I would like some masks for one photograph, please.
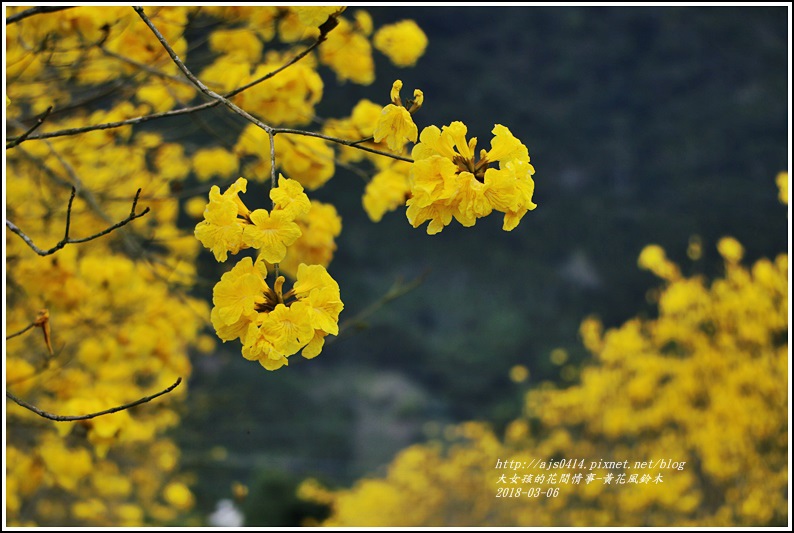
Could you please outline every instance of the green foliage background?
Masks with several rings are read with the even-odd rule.
[[[608,328],[647,310],[644,293],[658,284],[652,275],[636,268],[637,255],[644,245],[657,242],[683,268],[715,276],[721,262],[714,245],[722,235],[735,236],[746,248],[745,263],[786,250],[786,209],[778,203],[773,177],[787,166],[788,56],[786,7],[368,7],[377,25],[406,18],[416,19],[431,41],[415,69],[402,70],[378,61],[376,82],[367,87],[340,85],[328,74],[320,116],[344,117],[361,97],[384,103],[394,78],[425,92],[425,105],[415,117],[418,127],[463,120],[485,148],[495,122],[505,125],[528,146],[535,169],[537,208],[511,233],[501,231],[501,217],[489,217],[466,229],[454,224],[435,237],[409,227],[403,209],[371,224],[361,206],[364,182],[341,169],[315,196],[335,204],[345,224],[330,271],[340,284],[345,305],[342,322],[385,294],[395,279],[427,274],[422,286],[381,309],[352,335],[344,335],[310,363],[296,358],[289,368],[271,374],[241,358],[235,347],[226,347],[210,358],[195,356],[189,406],[177,435],[184,452],[184,467],[196,473],[197,509],[210,511],[236,481],[251,485],[247,525],[298,525],[295,511],[278,516],[256,512],[258,500],[282,498],[286,510],[293,496],[282,488],[310,475],[341,485],[383,465],[399,449],[432,433],[440,423],[473,419],[491,420],[498,426],[520,412],[522,389],[508,380],[508,369],[520,363],[531,369],[530,385],[561,378],[549,359],[550,350],[563,346],[577,363],[587,355],[576,336],[580,321],[596,313]],[[698,234],[704,243],[704,258],[694,263],[685,258],[688,239]]]

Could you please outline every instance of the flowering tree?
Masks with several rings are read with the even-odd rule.
[[[183,382],[191,373],[190,353],[212,353],[216,341],[203,331],[209,326],[223,342],[240,340],[242,356],[269,370],[281,369],[297,351],[308,359],[320,354],[327,336],[338,334],[343,290],[328,271],[343,224],[334,206],[309,197],[333,177],[338,164],[371,176],[362,192],[362,205],[373,222],[404,205],[409,223],[435,235],[454,220],[467,227],[495,211],[503,213],[503,229],[513,230],[533,204],[534,172],[526,146],[503,125],[494,125],[489,150],[479,150],[462,122],[419,129],[413,119],[425,100],[420,89],[403,101],[401,80],[394,81],[389,100],[380,94],[354,104],[348,117],[321,119],[314,112],[325,91],[319,69],[329,68],[341,82],[369,85],[374,79],[373,47],[401,68],[412,66],[423,53],[428,39],[414,21],[406,20],[376,29],[368,12],[337,7],[49,7],[7,7],[6,22],[7,329],[6,378],[8,405],[6,486],[8,522],[18,525],[133,525],[173,523],[194,504],[187,477],[179,468],[179,449],[165,432],[178,424],[188,391]],[[252,250],[214,282],[211,307],[204,301],[195,264],[204,246],[220,262]],[[194,118],[213,140],[173,140],[156,127],[178,116]],[[268,198],[244,198],[249,181],[270,185]],[[186,63],[197,49],[204,52],[195,72]],[[193,231],[184,231],[179,219],[193,216]],[[217,126],[232,117],[236,120],[228,130]]]
[[[301,497],[330,506],[332,513],[322,526],[382,526],[427,527],[454,526],[612,527],[785,526],[788,520],[788,285],[788,253],[742,265],[743,247],[734,237],[724,237],[716,244],[724,263],[724,276],[709,282],[701,276],[686,277],[657,244],[645,247],[639,256],[639,266],[652,272],[664,282],[657,294],[658,318],[632,318],[619,327],[605,331],[596,317],[581,323],[581,338],[594,359],[580,371],[578,383],[564,390],[549,384],[526,393],[525,415],[510,423],[502,437],[484,422],[471,422],[452,427],[434,442],[411,446],[397,455],[383,476],[362,478],[349,489],[329,490],[310,478],[300,488]],[[781,202],[788,203],[788,173],[777,175]],[[513,371],[516,381],[526,379],[526,369]]]

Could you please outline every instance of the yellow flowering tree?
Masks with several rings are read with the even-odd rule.
[[[311,478],[300,486],[299,496],[329,506],[331,514],[322,526],[643,527],[722,527],[785,526],[788,520],[788,278],[788,254],[743,265],[743,246],[735,239],[725,236],[716,244],[724,265],[724,276],[709,282],[701,276],[686,277],[657,244],[645,247],[639,257],[639,266],[656,274],[664,282],[657,294],[658,317],[635,317],[606,332],[595,317],[581,323],[581,338],[594,358],[580,370],[577,384],[561,389],[547,383],[526,393],[525,415],[511,422],[500,436],[484,421],[455,425],[430,443],[414,445],[400,452],[381,476],[364,478],[348,489],[330,490]],[[787,203],[788,174],[778,175],[781,202]],[[514,382],[527,379],[527,367],[517,366],[511,372]],[[565,363],[564,351],[554,350],[550,356],[555,363]]]
[[[477,153],[462,122],[419,130],[413,118],[425,99],[418,88],[406,102],[400,98],[401,80],[395,80],[389,102],[379,94],[353,104],[349,117],[327,119],[317,126],[316,108],[325,92],[321,69],[328,69],[340,83],[371,84],[375,78],[373,51],[380,52],[399,68],[414,66],[425,50],[428,37],[410,19],[376,28],[367,11],[339,6],[223,6],[6,7],[7,334],[5,361],[8,405],[6,489],[9,524],[33,526],[134,526],[177,523],[194,507],[190,476],[181,472],[179,450],[167,432],[179,424],[195,353],[211,353],[216,345],[206,328],[222,341],[241,341],[241,355],[271,371],[283,367],[296,352],[310,359],[321,353],[327,335],[338,335],[343,292],[329,271],[343,223],[334,206],[309,196],[333,178],[337,165],[356,165],[372,177],[362,191],[362,206],[374,222],[403,205],[414,228],[430,219],[428,233],[438,233],[453,217],[466,227],[495,210],[505,213],[504,230],[512,230],[527,211],[533,209],[534,171],[526,147],[503,126],[496,125],[490,151]],[[240,254],[211,289],[212,306],[192,295],[201,284],[195,265],[206,250],[220,263]],[[188,140],[151,127],[171,119],[210,116],[212,142]],[[190,29],[205,27],[207,54],[194,71],[185,63],[194,55]],[[247,195],[249,180],[269,187],[268,199]],[[185,230],[181,214],[195,217],[194,226]]]

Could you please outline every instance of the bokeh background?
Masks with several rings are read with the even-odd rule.
[[[368,7],[376,26],[412,17],[429,36],[429,47],[414,69],[398,69],[378,55],[375,82],[369,86],[342,84],[324,70],[325,96],[317,114],[325,118],[344,117],[361,97],[383,102],[395,78],[403,80],[406,90],[423,89],[426,103],[415,117],[419,128],[462,120],[486,148],[494,125],[503,124],[527,145],[535,169],[537,207],[510,233],[501,231],[501,216],[481,218],[472,229],[454,223],[433,237],[409,226],[401,209],[372,224],[361,206],[364,181],[343,169],[313,197],[334,203],[344,221],[336,255],[329,269],[342,287],[344,332],[313,361],[292,358],[289,367],[270,373],[240,357],[238,344],[220,345],[214,356],[196,356],[182,424],[174,434],[183,451],[183,467],[194,474],[197,512],[210,514],[221,499],[231,499],[235,482],[247,486],[246,525],[295,525],[318,510],[294,497],[294,488],[306,477],[317,477],[331,486],[346,486],[362,475],[380,472],[399,449],[433,436],[445,424],[466,420],[488,420],[497,430],[521,412],[523,393],[545,381],[566,384],[565,373],[549,359],[553,349],[564,349],[573,368],[588,360],[577,331],[584,317],[597,315],[607,328],[654,311],[645,294],[660,282],[637,266],[637,255],[646,244],[659,243],[686,274],[719,275],[722,263],[715,246],[720,237],[731,235],[744,244],[746,264],[787,250],[787,209],[779,203],[773,177],[788,167],[788,20],[786,7],[394,7]],[[420,285],[367,316],[356,318],[396,284],[421,281]],[[509,379],[510,368],[520,364],[530,369],[529,380],[518,385]],[[695,262],[686,257],[692,239],[702,242],[703,256]],[[205,253],[207,279],[217,279],[218,265]],[[199,287],[196,294],[211,297],[211,287]]]

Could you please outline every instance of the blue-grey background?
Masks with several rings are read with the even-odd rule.
[[[787,250],[787,208],[778,202],[774,177],[788,166],[788,15],[786,7],[430,7],[368,7],[376,27],[405,18],[415,19],[429,37],[429,47],[414,69],[395,69],[377,51],[377,80],[368,87],[340,83],[324,68],[325,97],[317,112],[324,118],[345,117],[360,98],[386,103],[393,79],[402,79],[406,90],[423,89],[426,104],[414,118],[420,128],[462,120],[487,149],[495,122],[505,125],[528,146],[535,172],[537,210],[528,213],[514,232],[502,232],[499,213],[478,221],[472,229],[454,223],[433,237],[407,223],[403,209],[386,215],[378,225],[369,221],[361,206],[364,181],[342,169],[313,197],[335,203],[344,221],[336,255],[329,269],[340,284],[345,307],[340,321],[352,318],[386,293],[393,283],[425,274],[421,285],[349,329],[312,361],[293,356],[289,367],[271,373],[241,357],[238,343],[226,343],[213,357],[196,356],[185,420],[176,435],[184,451],[184,467],[196,474],[197,508],[209,513],[236,480],[249,486],[246,525],[298,525],[301,517],[318,511],[294,500],[293,486],[310,475],[342,486],[367,473],[377,473],[400,448],[427,437],[443,423],[472,419],[491,420],[497,429],[520,412],[523,391],[545,380],[563,382],[548,353],[562,346],[577,365],[588,360],[577,336],[580,321],[594,313],[610,328],[636,315],[653,316],[645,293],[660,283],[635,265],[640,249],[650,243],[661,244],[686,273],[721,274],[716,240],[729,234],[745,245],[747,262]],[[521,385],[510,382],[507,371],[517,363],[529,367],[531,378]],[[690,238],[697,234],[703,242],[703,258],[693,263],[685,255]]]

